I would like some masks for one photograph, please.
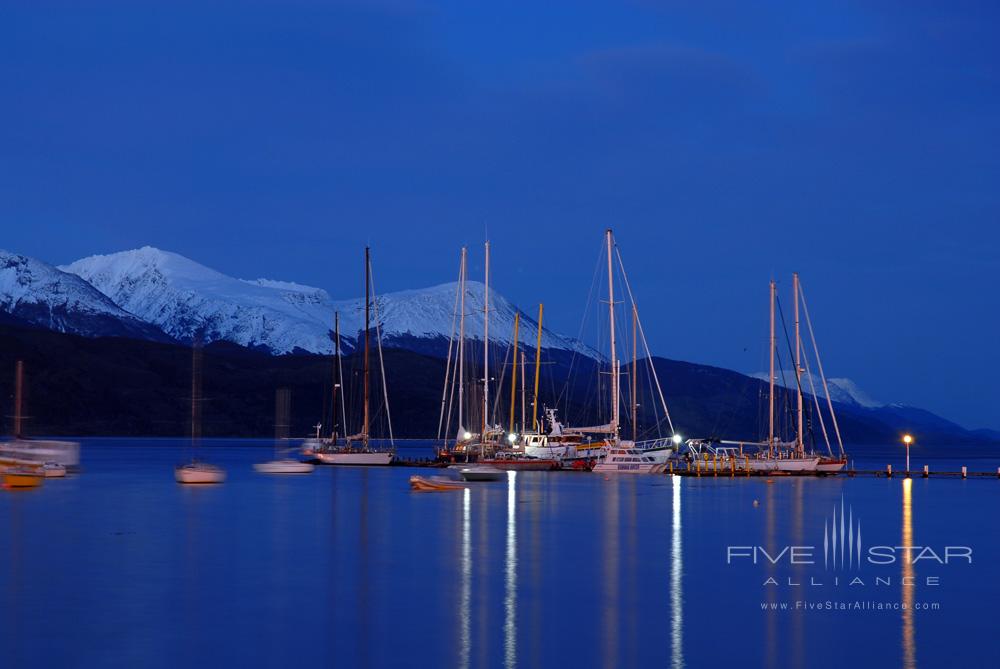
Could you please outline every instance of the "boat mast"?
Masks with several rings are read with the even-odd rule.
[[[514,429],[515,407],[518,353],[519,312],[515,312],[514,335],[513,362],[511,384],[509,422],[509,433],[514,434]]]
[[[614,436],[618,435],[619,412],[618,393],[619,371],[616,350],[615,332],[613,270],[612,258],[613,254],[612,250],[613,244],[612,231],[609,227],[606,231],[607,259],[608,275],[610,345],[612,378],[611,387],[611,398],[612,418],[611,425]]]
[[[803,422],[803,394],[801,380],[802,371],[801,362],[801,353],[802,345],[800,335],[799,302],[799,273],[793,273],[793,290],[795,343],[795,360],[797,384],[797,430],[796,447],[797,453],[800,457],[804,455]]]
[[[526,375],[525,371],[526,367],[526,357],[524,352],[522,350],[521,357],[521,429],[522,433],[525,429],[526,407],[526,384],[525,379]]]
[[[369,424],[370,420],[369,409],[370,380],[369,357],[370,300],[369,274],[370,262],[370,249],[366,245],[365,252],[365,306],[364,351],[364,413],[362,433],[362,442],[364,447],[367,448],[369,439]]]
[[[17,360],[15,367],[15,404],[14,427],[14,435],[15,439],[21,439],[23,435],[23,428],[22,424],[23,418],[23,375],[24,365],[23,360]]]
[[[333,371],[333,381],[331,415],[331,438],[336,444],[337,436],[337,427],[336,416],[338,407],[337,405],[338,391],[341,381],[339,373],[340,366],[339,323],[339,312],[335,311],[334,348],[335,357],[334,358],[335,367]]]
[[[637,438],[637,339],[637,306],[633,303],[632,307],[633,350],[631,374],[631,410],[632,432],[632,441],[635,442]]]
[[[532,423],[533,429],[536,433],[540,433],[537,417],[537,411],[540,371],[540,363],[542,336],[543,306],[541,302],[539,306],[537,328],[537,335],[535,359],[534,379],[533,400],[533,418]]]
[[[776,342],[775,333],[775,295],[776,285],[774,279],[769,282],[770,304],[770,337],[769,341],[770,345],[769,357],[770,361],[769,368],[769,436],[768,440],[769,452],[773,457],[774,443],[774,413],[775,351]]]
[[[464,348],[465,298],[466,288],[465,284],[467,248],[463,246],[461,250],[460,273],[459,279],[460,287],[460,315],[458,361],[458,427],[460,431],[464,430],[463,419],[464,391]],[[460,432],[456,437],[456,442],[461,434]]]
[[[487,240],[485,243],[485,282],[484,305],[484,375],[483,408],[481,442],[485,442],[488,421],[489,395],[489,278],[490,244]]]

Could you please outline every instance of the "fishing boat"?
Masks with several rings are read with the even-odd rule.
[[[38,469],[24,466],[10,466],[4,468],[0,474],[0,481],[3,487],[9,489],[32,488],[41,486],[44,481],[45,477]]]
[[[200,338],[196,338],[192,348],[191,436],[191,446],[192,454],[197,453],[201,438],[201,423],[202,401],[201,391],[202,379],[202,351]],[[178,484],[222,484],[226,478],[226,472],[219,466],[199,461],[194,455],[190,462],[175,467],[175,479]]]
[[[442,477],[426,477],[415,475],[409,478],[409,482],[411,489],[415,491],[426,492],[451,491],[465,489],[466,486],[460,482]]]
[[[370,344],[371,314],[373,303],[372,278],[370,248],[365,247],[365,296],[364,300],[365,324],[363,335],[363,420],[360,433],[346,437],[343,445],[338,444],[336,434],[332,436],[331,443],[312,449],[313,457],[321,463],[331,465],[370,466],[383,466],[391,464],[395,456],[391,422],[388,407],[388,396],[385,380],[377,302],[374,303],[376,326],[376,340],[382,377],[383,398],[389,430],[390,449],[386,450],[375,449],[370,441]],[[342,372],[340,368],[339,321],[335,329],[335,352],[342,389]],[[341,409],[346,414],[342,399]],[[334,399],[334,411],[336,411],[336,399]]]

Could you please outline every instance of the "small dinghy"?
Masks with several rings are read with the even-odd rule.
[[[0,475],[0,479],[4,488],[28,488],[39,487],[44,482],[44,474],[33,468],[15,466],[6,468]]]
[[[59,478],[67,476],[67,471],[66,467],[58,463],[52,462],[46,462],[41,468],[41,472],[45,478]]]
[[[314,466],[313,464],[293,459],[280,459],[262,463],[255,464],[254,468],[257,472],[269,474],[306,474],[314,471]]]
[[[498,481],[506,478],[506,472],[495,467],[482,465],[460,468],[459,473],[465,481],[475,482]]]
[[[192,462],[175,468],[175,478],[178,483],[187,484],[212,484],[223,483],[226,478],[226,472],[221,468],[211,464],[200,462]]]
[[[410,477],[409,481],[411,489],[415,491],[442,491],[461,490],[466,487],[460,482],[443,477],[424,477],[416,475]]]

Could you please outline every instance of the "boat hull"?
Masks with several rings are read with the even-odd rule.
[[[3,487],[13,489],[30,488],[39,487],[44,482],[44,475],[39,472],[33,470],[17,468],[7,468],[0,476]]]
[[[531,459],[493,460],[480,460],[481,463],[506,471],[547,471],[560,468],[557,460],[545,460]]]
[[[831,458],[821,458],[816,468],[816,472],[829,473],[837,473],[844,469],[847,463],[847,458],[841,458],[837,459]]]
[[[255,464],[254,469],[260,473],[273,474],[306,474],[314,471],[314,465],[308,463],[295,460],[278,460]]]
[[[461,483],[453,480],[437,477],[424,477],[415,475],[410,477],[409,482],[412,490],[420,492],[435,492],[461,490],[466,487]]]
[[[198,464],[196,465],[184,465],[175,469],[175,478],[178,483],[185,484],[216,484],[223,483],[226,479],[226,472],[220,468],[210,465]]]
[[[620,463],[607,463],[599,462],[594,466],[592,471],[599,473],[614,473],[643,474],[658,473],[662,472],[663,464],[651,463],[630,463],[626,462]]]
[[[491,467],[472,467],[459,469],[459,472],[465,481],[476,482],[483,482],[498,481],[506,478],[506,472],[502,470]]]
[[[360,452],[318,452],[314,454],[315,458],[324,464],[333,465],[372,466],[383,466],[390,465],[393,459],[394,454],[390,452]]]

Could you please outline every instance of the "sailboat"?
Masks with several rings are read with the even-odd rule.
[[[275,428],[275,459],[262,463],[254,463],[254,469],[260,473],[275,474],[304,474],[314,472],[314,465],[287,456],[292,449],[286,448],[281,448],[281,444],[287,444],[290,395],[287,388],[280,388],[276,393]]]
[[[22,360],[18,360],[15,365],[15,403],[13,439],[0,443],[0,467],[6,466],[43,467],[48,464],[55,476],[61,467],[64,476],[66,469],[76,469],[80,464],[80,444],[76,442],[51,440],[33,439],[24,437],[24,413],[23,409],[24,397],[24,364]]]
[[[345,437],[345,444],[341,446],[334,443],[314,451],[313,456],[323,464],[338,465],[390,465],[394,457],[394,450],[378,450],[371,447],[370,439],[370,343],[372,292],[370,249],[365,247],[365,296],[364,300],[365,324],[363,338],[363,356],[364,360],[363,379],[363,421],[360,433]],[[376,334],[380,363],[382,363],[381,352],[381,339],[376,303]],[[385,385],[384,364],[380,364],[384,401],[388,406],[388,397]],[[335,336],[339,368],[339,330]],[[392,442],[391,419],[389,425],[391,444]]]
[[[194,452],[199,446],[201,435],[201,373],[202,353],[200,341],[196,340],[192,347],[192,385],[191,408],[191,446]],[[226,473],[221,467],[192,458],[191,462],[177,466],[175,470],[175,480],[182,484],[215,484],[224,482],[226,478]]]

